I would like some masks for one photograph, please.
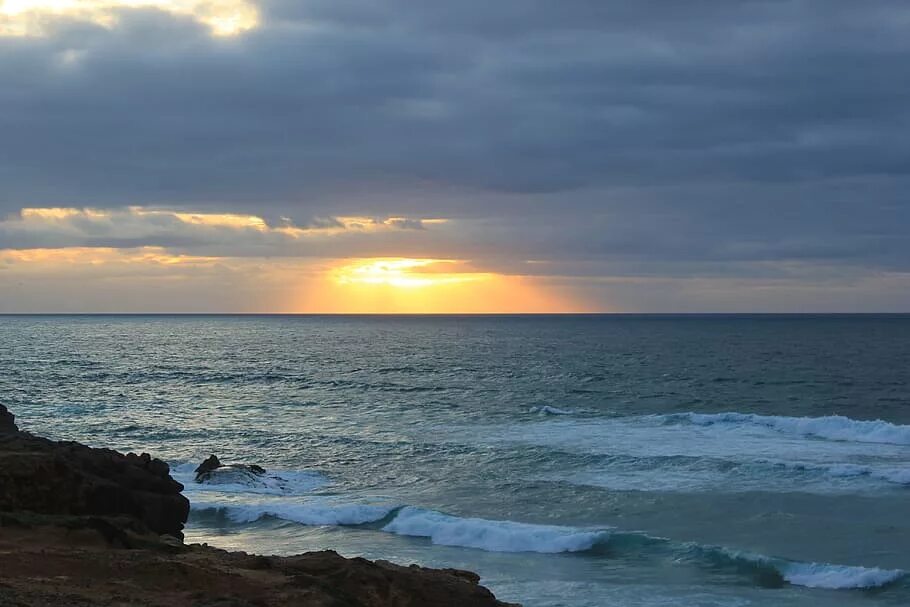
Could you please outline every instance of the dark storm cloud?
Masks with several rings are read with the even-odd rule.
[[[910,7],[905,2],[781,1],[624,2],[515,0],[450,2],[265,0],[260,27],[236,38],[213,38],[203,25],[154,11],[123,11],[120,25],[111,29],[63,21],[44,38],[0,38],[0,208],[9,213],[25,206],[116,207],[142,205],[255,213],[276,226],[283,217],[301,226],[335,215],[454,217],[464,222],[465,233],[437,244],[453,257],[482,256],[518,268],[526,258],[593,264],[592,274],[645,264],[675,275],[688,272],[678,264],[729,263],[729,273],[743,272],[739,262],[815,261],[902,271],[910,270],[910,212],[906,198],[910,167]],[[196,236],[160,232],[160,245],[193,248]]]

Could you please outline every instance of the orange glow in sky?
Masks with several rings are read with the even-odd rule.
[[[326,273],[328,279],[316,288],[301,292],[299,301],[302,308],[316,312],[343,313],[547,313],[586,311],[586,306],[564,294],[556,293],[545,287],[539,279],[472,270],[459,260],[397,258],[379,258],[351,261],[335,266]]]
[[[446,272],[436,271],[462,262],[453,260],[396,258],[381,258],[364,260],[344,265],[334,270],[333,275],[338,283],[344,285],[370,285],[374,286],[385,285],[393,287],[413,289],[431,287],[449,284],[490,280],[494,276],[486,273],[462,272]]]
[[[14,294],[17,308],[33,309],[27,298],[30,292],[41,294],[42,312],[68,311],[168,312],[199,311],[258,313],[455,314],[488,313],[550,313],[595,311],[572,295],[540,277],[510,275],[478,270],[463,260],[422,258],[372,258],[336,261],[289,258],[213,257],[175,254],[157,246],[128,249],[73,247],[60,249],[0,250],[0,293]]]

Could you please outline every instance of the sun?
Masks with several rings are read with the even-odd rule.
[[[471,261],[459,259],[392,257],[338,260],[326,268],[320,281],[301,283],[293,307],[299,311],[323,313],[392,314],[546,313],[583,310],[580,303],[567,295],[549,288],[535,277],[503,274],[477,268]]]
[[[339,285],[383,285],[407,289],[416,289],[444,285],[487,280],[491,278],[490,274],[475,272],[445,272],[465,263],[460,260],[401,258],[381,258],[355,261],[337,268],[334,272],[334,278]]]

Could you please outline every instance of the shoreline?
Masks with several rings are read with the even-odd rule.
[[[79,443],[48,440],[17,429],[13,415],[0,404],[0,607],[59,605],[110,607],[120,605],[234,607],[303,605],[312,606],[416,607],[428,604],[443,607],[509,607],[479,583],[479,576],[471,572],[343,557],[331,550],[284,557],[230,552],[202,544],[184,544],[182,531],[189,512],[189,502],[182,494],[183,486],[172,478],[167,464],[146,454],[138,455],[88,447]]]

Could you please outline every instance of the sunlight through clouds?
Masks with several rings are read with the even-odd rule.
[[[132,206],[115,209],[74,208],[66,207],[25,207],[18,214],[0,220],[0,249],[5,242],[7,248],[34,248],[42,246],[76,246],[103,239],[127,238],[136,243],[151,245],[172,242],[175,236],[200,244],[215,241],[239,245],[243,242],[279,247],[293,243],[340,237],[375,237],[392,234],[418,235],[447,223],[445,219],[432,218],[335,216],[316,218],[300,226],[287,217],[271,225],[263,217],[249,214],[231,213],[194,212]]]
[[[234,36],[254,28],[259,24],[259,14],[255,4],[246,0],[21,0],[0,0],[0,36],[39,36],[45,33],[48,22],[56,17],[90,22],[108,28],[116,27],[119,10],[126,9],[155,9],[178,16],[190,17],[210,28],[214,36]]]
[[[491,278],[491,274],[475,272],[446,272],[452,265],[464,263],[457,260],[435,259],[418,259],[400,258],[398,259],[375,259],[361,260],[343,265],[334,271],[335,280],[340,284],[385,285],[404,288],[417,288],[456,283],[487,280]]]
[[[122,312],[201,312],[212,309],[243,313],[357,313],[361,314],[402,313],[532,313],[592,311],[592,307],[566,290],[558,288],[539,277],[516,276],[475,270],[461,260],[391,258],[350,260],[322,260],[311,258],[245,258],[178,253],[162,246],[124,249],[108,247],[39,248],[24,250],[0,250],[0,313],[24,309],[43,312],[117,311]],[[347,280],[340,279],[346,273],[355,277]]]

